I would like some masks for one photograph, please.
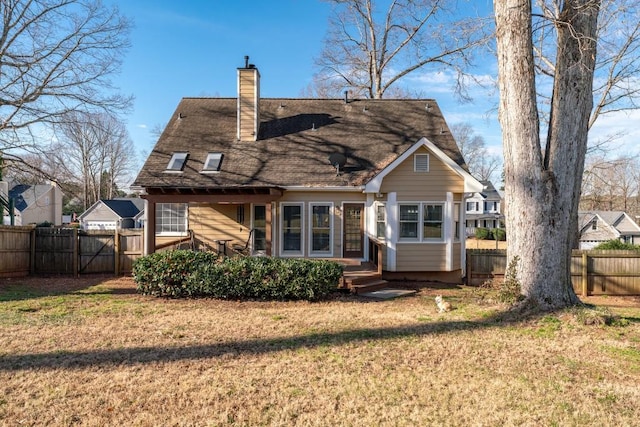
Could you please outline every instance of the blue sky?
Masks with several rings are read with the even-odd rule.
[[[150,130],[167,122],[181,98],[187,96],[211,96],[236,97],[236,68],[244,65],[244,54],[259,68],[261,75],[261,95],[265,97],[298,97],[311,81],[314,71],[313,62],[322,49],[330,8],[328,3],[317,0],[237,1],[196,1],[180,2],[165,0],[136,0],[116,3],[123,14],[133,19],[135,26],[131,35],[132,46],[124,60],[122,71],[114,80],[124,93],[133,94],[135,98],[134,110],[127,117],[128,129],[138,151],[150,151],[156,141]],[[495,104],[495,99],[489,100],[482,90],[474,104],[459,104],[451,93],[452,83],[446,75],[416,74],[411,77],[411,84],[421,88],[421,93],[438,101],[449,123],[470,122],[476,130],[496,152],[500,152],[500,134],[495,111],[489,111]],[[485,71],[477,70],[489,76],[496,71],[491,69]]]
[[[331,9],[329,3],[318,0],[192,0],[186,1],[164,0],[112,0],[135,24],[131,37],[132,46],[124,60],[122,71],[113,81],[123,92],[135,96],[134,108],[127,117],[127,126],[138,152],[149,153],[155,143],[153,128],[166,123],[182,97],[191,96],[236,97],[236,69],[244,64],[244,55],[250,55],[250,61],[259,68],[261,75],[261,97],[299,97],[311,81],[314,71],[313,60],[320,54]],[[490,151],[501,156],[501,135],[497,117],[497,92],[489,87],[495,81],[497,67],[493,56],[479,59],[479,65],[473,72],[478,79],[489,83],[488,88],[472,87],[473,102],[460,104],[452,93],[452,75],[441,74],[426,70],[409,75],[405,80],[426,97],[437,99],[449,125],[464,122],[470,123],[477,134],[482,135]],[[630,115],[622,114],[601,120],[592,133],[594,137],[621,131],[628,135],[617,143],[624,154],[639,153],[636,142],[640,131],[628,128],[640,118],[637,112]],[[486,12],[492,11],[491,0],[471,1],[459,0],[458,5],[465,8],[480,7]]]

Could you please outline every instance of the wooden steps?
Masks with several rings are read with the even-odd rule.
[[[346,264],[340,288],[345,289],[349,289],[351,293],[357,294],[361,294],[385,288],[387,286],[388,282],[382,278],[375,265],[370,263]]]

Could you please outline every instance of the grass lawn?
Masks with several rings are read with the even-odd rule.
[[[500,320],[500,307],[479,299],[476,289],[462,287],[443,289],[421,288],[415,296],[384,301],[342,295],[325,302],[245,302],[210,300],[169,300],[137,295],[130,278],[88,277],[81,281],[65,278],[0,279],[0,425],[97,426],[159,426],[292,425],[335,426],[554,426],[625,426],[640,425],[640,298],[599,298],[618,318],[610,325],[584,325],[576,309],[515,321]],[[438,314],[432,298],[440,292],[455,306],[452,312]]]

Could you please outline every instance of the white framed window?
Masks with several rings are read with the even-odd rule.
[[[224,155],[221,153],[213,152],[209,152],[206,158],[203,166],[202,173],[215,173],[220,171],[222,162]]]
[[[281,224],[281,250],[283,255],[301,255],[303,246],[303,204],[299,203],[282,203],[281,208],[280,222]]]
[[[309,216],[310,214],[310,224],[309,231],[310,235],[309,242],[309,253],[316,255],[332,255],[332,236],[333,226],[332,203],[310,203]]]
[[[183,235],[187,233],[187,215],[188,209],[186,203],[157,203],[155,208],[156,222],[156,234],[173,235]]]
[[[429,154],[415,154],[414,157],[414,172],[429,172]]]
[[[420,204],[401,204],[399,207],[399,237],[402,239],[410,239],[419,240],[419,226],[418,228],[420,213]]]
[[[379,203],[376,206],[376,237],[379,239],[385,239],[386,221],[386,208],[385,204]]]
[[[440,240],[443,239],[443,204],[422,204],[423,222],[423,231],[422,236],[423,240],[434,239]]]
[[[253,214],[252,231],[253,229],[252,244],[252,249],[254,253],[264,253],[266,250],[266,205],[254,205],[252,210]]]
[[[189,154],[188,152],[174,152],[167,166],[166,171],[169,172],[179,172],[183,171],[185,165]]]

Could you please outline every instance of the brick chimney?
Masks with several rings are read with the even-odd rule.
[[[237,110],[237,139],[240,141],[257,141],[260,122],[259,111],[259,101],[260,97],[259,86],[260,75],[258,70],[253,64],[249,64],[249,57],[245,56],[245,68],[238,68],[238,87]]]

